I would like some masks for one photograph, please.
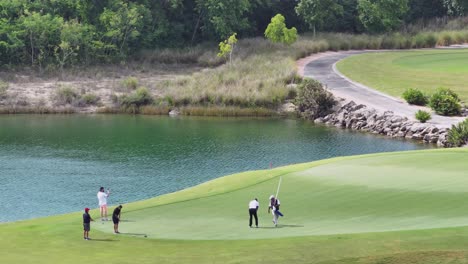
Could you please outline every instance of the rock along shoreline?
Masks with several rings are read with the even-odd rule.
[[[383,135],[394,138],[403,138],[436,144],[441,147],[450,147],[447,140],[449,128],[441,128],[429,123],[422,123],[410,120],[406,117],[396,115],[391,111],[380,112],[375,109],[369,108],[365,105],[361,104],[356,104],[353,100],[343,104],[339,103],[334,112],[323,117],[320,117],[314,120],[315,123],[320,123],[345,129],[349,129],[368,132],[375,134]]]

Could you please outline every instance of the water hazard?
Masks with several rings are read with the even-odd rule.
[[[414,142],[388,139],[372,135],[313,125],[309,122],[298,120],[270,119],[205,118],[109,115],[79,115],[63,116],[16,115],[0,117],[0,222],[12,221],[82,210],[85,207],[97,208],[96,194],[100,185],[111,189],[110,204],[126,203],[176,191],[225,175],[248,170],[267,169],[272,163],[273,167],[340,156],[369,153],[420,149],[429,147]]]

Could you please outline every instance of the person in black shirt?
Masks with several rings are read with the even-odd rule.
[[[120,220],[120,216],[122,207],[122,205],[120,205],[114,209],[112,218],[114,225],[114,232],[115,234],[119,234],[120,232],[118,230],[118,225]]]
[[[90,240],[89,236],[90,226],[90,222],[93,221],[94,221],[90,215],[88,213],[90,209],[89,208],[85,208],[85,213],[83,215],[83,221],[84,235],[84,239],[86,240]]]

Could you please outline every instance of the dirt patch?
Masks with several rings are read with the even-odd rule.
[[[135,77],[138,81],[138,86],[143,86],[148,88],[153,96],[161,96],[161,91],[167,81],[174,80],[201,70],[200,67],[188,65],[156,65],[151,68],[147,66],[140,68],[134,65],[118,67],[117,66],[97,67],[91,67],[86,69],[76,70],[69,70],[63,75],[57,72],[45,76],[38,73],[25,70],[13,72],[0,72],[1,79],[8,84],[7,96],[4,99],[0,98],[0,107],[7,108],[56,108],[53,98],[58,89],[66,87],[70,88],[82,95],[92,93],[100,98],[100,107],[108,107],[113,105],[112,97],[131,92],[123,85],[123,81],[130,77]],[[99,107],[93,106],[88,106],[84,107],[74,107],[76,112],[88,112],[92,113],[97,111]]]

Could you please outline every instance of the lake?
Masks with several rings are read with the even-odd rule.
[[[411,141],[398,140],[362,133],[315,125],[308,121],[287,119],[217,118],[114,115],[2,115],[0,121],[0,222],[5,222],[77,211],[87,207],[94,208],[98,207],[96,195],[100,185],[111,189],[110,204],[126,203],[180,190],[225,175],[248,170],[254,170],[305,162],[339,156],[370,153],[421,149],[431,147]]]

